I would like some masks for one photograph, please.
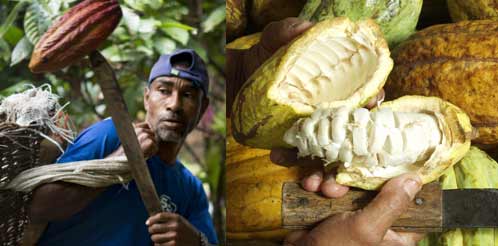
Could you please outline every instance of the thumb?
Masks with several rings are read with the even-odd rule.
[[[363,210],[355,215],[356,222],[363,225],[369,225],[369,227],[374,228],[379,236],[383,236],[391,226],[407,208],[423,185],[418,174],[404,174],[389,181],[383,186],[379,194],[375,197],[373,201],[366,206]]]
[[[281,244],[284,246],[294,246],[298,245],[298,242],[304,238],[308,233],[308,231],[302,230],[297,230],[299,231],[294,231],[289,233],[285,238],[283,243]]]
[[[268,52],[272,54],[278,49],[288,43],[311,27],[314,24],[308,21],[293,17],[290,17],[280,21],[272,22],[265,27],[263,31],[260,43],[264,48]]]

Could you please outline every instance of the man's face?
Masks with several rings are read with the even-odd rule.
[[[160,142],[168,142],[181,143],[187,135],[197,124],[205,110],[208,104],[208,99],[204,97],[202,90],[194,86],[191,81],[176,77],[157,77],[151,84],[149,88],[146,88],[144,96],[144,105],[147,112],[146,120],[150,125],[156,136]]]

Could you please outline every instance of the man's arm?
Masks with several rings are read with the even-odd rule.
[[[34,190],[30,210],[29,212],[31,220],[38,223],[42,223],[52,221],[63,220],[68,218],[85,208],[91,202],[107,188],[93,188],[65,182],[59,181],[41,185]],[[147,124],[141,123],[134,126],[143,152],[146,157],[152,156],[157,150],[157,146],[154,134],[150,129]],[[98,159],[103,155],[109,158],[124,155],[124,152],[120,146],[110,154],[105,153],[94,153],[83,156],[79,156],[78,159]],[[81,144],[82,147],[78,148],[77,152],[83,152],[88,148],[95,148],[100,146],[94,146],[86,144]],[[79,146],[78,137],[73,146]],[[99,132],[88,132],[84,134],[99,134]],[[111,139],[111,143],[106,144],[114,145],[115,140]],[[98,141],[97,137],[94,141]]]
[[[41,185],[34,190],[30,210],[30,218],[33,222],[40,223],[67,219],[73,215],[80,211],[101,194],[106,188],[94,188],[66,182],[60,181]],[[110,158],[123,155],[125,154],[121,147],[105,158]]]
[[[34,190],[30,210],[30,219],[36,223],[43,223],[51,221],[63,220],[66,219],[80,211],[99,195],[106,188],[91,188],[75,184],[63,182],[55,182],[42,185],[38,187]]]

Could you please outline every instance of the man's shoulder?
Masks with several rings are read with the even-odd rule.
[[[91,133],[102,132],[108,133],[111,132],[115,132],[116,130],[115,126],[112,119],[110,117],[103,120],[97,122],[91,125],[84,130],[82,131],[81,135],[83,135],[84,133],[93,132]]]
[[[80,141],[84,142],[89,141],[95,141],[99,142],[103,141],[108,143],[121,144],[114,124],[111,118],[107,118],[91,125],[84,130],[80,133],[75,141],[76,142]]]
[[[113,121],[109,118],[98,122],[88,127],[79,134],[72,144],[70,144],[64,153],[59,158],[57,162],[61,163],[75,161],[98,159],[103,158],[111,153],[120,146],[120,142]]]

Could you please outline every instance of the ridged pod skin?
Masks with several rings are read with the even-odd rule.
[[[400,42],[408,38],[415,30],[422,7],[422,0],[402,0],[398,1],[384,0],[357,0],[353,1],[349,0],[309,0],[300,14],[300,18],[316,22],[331,17],[347,16],[353,20],[358,20],[370,18],[374,19],[380,27],[385,36],[385,38],[388,42],[390,47],[393,47]]]
[[[226,29],[227,27],[226,35],[227,43],[234,39],[242,35],[246,28],[247,24],[247,20],[246,1],[244,0],[227,0],[226,5]]]
[[[306,0],[253,0],[250,9],[250,26],[252,30],[262,30],[269,22],[281,20],[287,17],[296,17],[299,13],[306,2]]]
[[[441,184],[443,189],[460,189],[483,188],[498,188],[498,176],[495,174],[498,173],[498,163],[481,150],[476,147],[471,147],[463,159],[454,166],[446,171],[440,179]],[[498,245],[498,229],[488,228],[477,228],[475,229],[456,229],[450,230],[444,233],[436,233],[428,235],[423,241],[419,242],[418,246],[451,246]]]
[[[470,20],[489,19],[498,20],[498,5],[496,0],[447,0],[448,7],[452,20],[455,22],[466,20]]]
[[[48,72],[52,72],[63,68],[74,63],[98,48],[107,38],[111,34],[118,24],[122,16],[121,10],[117,0],[85,0],[73,7],[55,22],[39,40],[34,49],[29,66],[30,70],[35,73]]]
[[[297,167],[287,168],[272,163],[269,156],[270,150],[257,149],[242,145],[236,142],[231,135],[230,124],[227,120],[227,144],[226,159],[227,207],[226,211],[227,237],[231,239],[283,239],[289,230],[282,229],[281,219],[282,187],[283,182],[299,181],[305,171]]]
[[[393,101],[384,102],[378,107],[372,110],[374,111],[384,107],[388,107],[394,111],[403,112],[414,112],[418,113],[423,112],[433,114],[437,113],[442,115],[444,120],[443,131],[444,138],[447,143],[437,156],[433,156],[426,162],[418,164],[412,164],[417,166],[416,172],[421,178],[424,184],[437,180],[446,170],[462,159],[469,149],[472,135],[472,128],[469,117],[460,109],[452,104],[435,97],[409,96],[405,96]],[[368,190],[377,190],[389,179],[380,177],[365,177],[357,169],[351,168],[346,168],[341,165],[336,178],[337,182],[344,185],[357,187]]]
[[[446,24],[433,26],[422,30],[400,45],[394,50],[392,55],[395,65],[385,85],[386,96],[391,99],[405,95],[415,95],[436,96],[455,104],[469,114],[473,126],[478,130],[479,136],[472,141],[481,144],[498,144],[498,98],[496,94],[496,83],[498,79],[498,22],[486,20],[478,21],[465,21],[454,24]]]
[[[282,139],[285,132],[298,118],[309,116],[314,110],[315,104],[322,104],[328,107],[335,107],[345,105],[356,107],[364,105],[380,91],[392,67],[392,62],[387,44],[383,38],[379,28],[372,20],[353,23],[348,18],[333,18],[318,23],[298,38],[280,49],[269,59],[255,71],[242,87],[234,101],[232,109],[232,126],[235,139],[241,143],[258,148],[269,148],[288,145]],[[306,49],[313,50],[312,46],[320,42],[331,43],[319,40],[337,36],[343,33],[350,35],[362,33],[369,37],[369,44],[373,46],[368,51],[375,52],[376,60],[368,82],[364,82],[350,94],[346,95],[339,89],[333,90],[319,90],[306,94],[311,98],[321,93],[325,100],[304,105],[286,98],[291,93],[283,93],[283,86],[287,85],[294,77],[304,75],[305,73],[291,72],[310,68],[304,65],[304,57],[317,66],[325,64],[326,59],[319,60]],[[344,61],[340,59],[332,69],[338,66],[344,67],[350,66],[351,62],[347,57]],[[327,74],[327,82],[322,83],[333,87],[336,83],[330,82],[336,77]],[[332,99],[324,93],[334,93],[344,97],[341,99]],[[357,66],[354,74],[365,70],[365,67]],[[322,49],[315,51],[324,53]],[[366,47],[361,44],[357,47]],[[322,71],[326,74],[330,71]],[[308,83],[305,87],[312,84]],[[356,54],[351,55],[349,59]]]

